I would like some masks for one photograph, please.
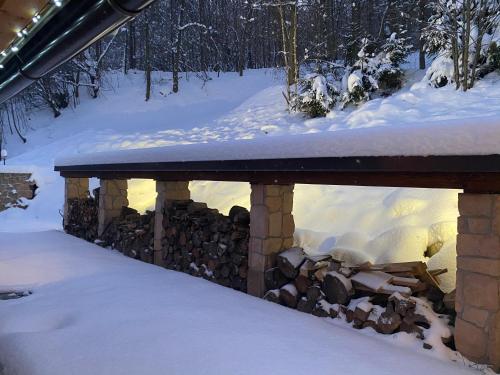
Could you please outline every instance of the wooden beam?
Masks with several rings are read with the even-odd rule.
[[[56,166],[55,170],[65,177],[134,178],[143,178],[170,181],[185,180],[233,181],[268,184],[289,184],[293,183],[312,184],[400,187],[457,189],[463,189],[469,192],[485,193],[500,192],[500,155],[491,155],[487,156],[441,156],[419,157],[374,157],[320,158],[202,161],[151,163],[130,163],[99,165]]]

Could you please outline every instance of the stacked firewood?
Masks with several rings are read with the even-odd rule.
[[[100,239],[99,244],[106,247],[111,247],[118,250],[127,256],[153,264],[154,225],[154,212],[148,211],[144,214],[140,214],[134,209],[123,206],[120,216],[114,219],[110,225],[106,229]]]
[[[167,207],[163,221],[165,236],[162,242],[162,255],[166,267],[208,279],[223,285],[237,290],[246,291],[248,267],[248,251],[250,214],[245,208],[234,206],[230,211],[229,216],[222,215],[217,210],[208,208],[205,203],[201,203],[190,201],[175,201]]]
[[[68,200],[68,218],[64,228],[67,233],[86,240],[92,242],[97,238],[98,220],[98,196],[95,198],[90,196],[84,199],[76,198]],[[98,194],[98,192],[94,193]]]
[[[425,263],[419,262],[384,264],[372,264],[350,265],[336,260],[329,256],[307,256],[301,248],[295,247],[278,255],[275,267],[266,271],[265,280],[268,291],[263,298],[300,311],[323,317],[342,318],[358,329],[370,327],[380,333],[389,334],[400,332],[415,333],[419,338],[424,339],[424,331],[430,328],[433,319],[440,314],[454,314],[454,293],[446,295],[439,287],[438,276],[447,270],[428,270]],[[452,337],[443,337],[443,342],[449,343]]]

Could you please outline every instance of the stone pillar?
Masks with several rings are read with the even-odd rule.
[[[292,212],[293,206],[293,191],[294,185],[273,185],[251,184],[251,193],[250,228],[249,261],[248,280],[247,290],[249,294],[260,297],[264,294],[265,290],[264,277],[264,271],[273,266],[276,254],[293,246],[293,236],[295,228]]]
[[[166,204],[170,201],[183,200],[190,200],[189,181],[156,181],[156,187],[157,195],[155,209],[154,247],[154,264],[159,265],[163,265],[162,248],[162,240],[165,234],[165,231],[163,223]]]
[[[99,201],[98,218],[98,236],[101,236],[113,218],[120,216],[121,211],[123,206],[128,206],[127,191],[127,180],[123,180],[101,179],[100,182]]]
[[[69,200],[77,198],[80,199],[84,199],[88,197],[89,191],[89,178],[65,178],[65,189],[64,206],[63,229],[68,222],[69,206]]]
[[[459,213],[457,247],[457,274],[456,307],[457,314],[455,334],[455,341],[457,349],[466,357],[475,362],[491,365],[496,372],[500,371],[500,194],[476,194],[464,193],[459,195]]]

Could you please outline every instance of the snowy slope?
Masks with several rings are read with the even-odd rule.
[[[466,366],[460,357],[421,348],[422,342],[406,333],[389,336],[376,335],[370,328],[356,332],[337,320],[316,317],[261,300],[203,280],[136,261],[56,231],[34,233],[12,234],[5,233],[0,236],[0,290],[30,290],[34,294],[16,300],[0,301],[0,373],[23,375],[120,375],[124,374],[215,375],[253,375],[257,374],[296,375],[317,372],[328,374],[427,374],[454,375],[479,373]]]
[[[370,127],[377,133],[382,129],[404,129],[408,126],[425,127],[429,141],[441,142],[439,133],[433,134],[432,123],[449,122],[448,132],[452,133],[464,119],[480,128],[486,117],[493,134],[500,117],[500,75],[491,75],[465,94],[450,87],[435,90],[420,82],[421,73],[415,73],[405,88],[392,97],[373,100],[357,109],[333,113],[323,119],[306,119],[299,115],[286,112],[281,92],[282,87],[273,70],[246,71],[243,78],[229,72],[204,84],[192,75],[189,81],[183,81],[179,95],[168,94],[166,74],[156,74],[153,99],[144,103],[143,75],[139,73],[123,77],[119,72],[112,78],[114,90],[105,91],[102,98],[96,100],[84,99],[76,110],[68,110],[55,121],[47,112],[33,119],[27,145],[20,145],[16,139],[9,139],[8,149],[11,156],[7,168],[0,166],[0,170],[25,169],[33,171],[40,187],[38,196],[26,211],[13,209],[0,213],[0,231],[20,231],[60,228],[63,193],[63,181],[52,170],[54,159],[62,156],[101,151],[263,137],[354,129]],[[298,230],[297,242],[311,252],[328,252],[333,250],[346,257],[373,261],[424,260],[425,248],[439,240],[453,250],[456,231],[457,191],[441,190],[317,186],[298,185],[295,190],[294,213]],[[190,185],[194,198],[226,212],[234,204],[249,206],[249,185],[244,183],[219,183],[195,182]],[[132,206],[141,209],[152,208],[155,196],[153,181],[130,181],[130,200]],[[449,256],[440,259],[449,266],[449,286],[454,283],[454,271]],[[388,132],[385,148],[397,148]],[[476,142],[475,133],[468,131],[469,144]]]

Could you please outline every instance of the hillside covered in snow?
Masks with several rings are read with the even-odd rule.
[[[0,231],[15,231],[61,229],[61,211],[63,200],[63,180],[53,170],[54,160],[59,157],[114,150],[206,142],[221,142],[237,139],[248,139],[280,135],[318,133],[371,127],[404,129],[408,125],[426,127],[432,134],[432,125],[445,121],[451,124],[471,123],[500,122],[500,75],[492,73],[465,94],[449,86],[438,89],[429,86],[420,72],[411,72],[404,88],[390,97],[374,99],[358,107],[330,112],[325,118],[309,119],[300,114],[288,112],[282,95],[283,88],[280,75],[273,70],[248,70],[243,77],[227,72],[204,83],[194,76],[183,82],[183,91],[173,95],[165,88],[170,78],[166,73],[154,73],[152,98],[144,103],[142,88],[143,73],[136,71],[125,76],[121,73],[109,74],[109,87],[99,99],[83,98],[75,110],[68,109],[56,120],[49,111],[36,113],[29,122],[28,141],[23,144],[14,135],[8,138],[9,159],[6,166],[0,166],[0,171],[20,170],[31,172],[39,187],[36,197],[26,210],[10,209],[0,213]],[[454,284],[457,191],[439,190],[296,185],[294,215],[297,228],[296,242],[310,253],[334,253],[339,257],[354,261],[390,262],[420,260],[428,260],[431,268],[449,267],[444,286],[450,290]],[[226,213],[233,204],[249,207],[249,186],[245,183],[197,182],[191,184],[192,197]],[[153,181],[133,180],[129,182],[130,206],[142,210],[154,208],[155,190]],[[441,250],[430,260],[424,256],[429,248]]]

